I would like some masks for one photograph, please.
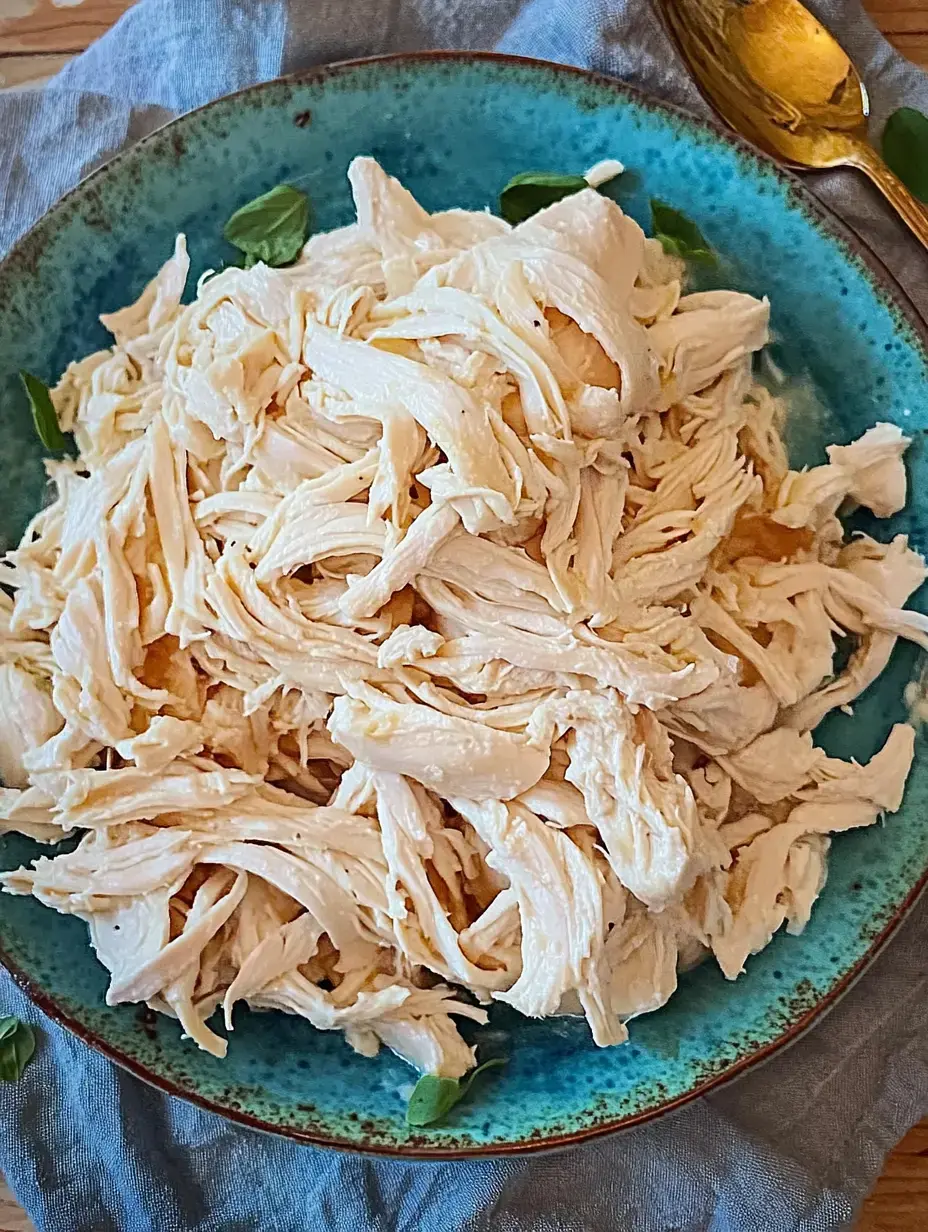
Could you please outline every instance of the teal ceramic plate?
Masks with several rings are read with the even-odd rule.
[[[877,533],[908,532],[921,551],[928,546],[928,355],[920,328],[898,289],[785,173],[732,138],[604,79],[550,65],[485,56],[431,55],[348,64],[249,89],[174,122],[98,171],[54,208],[0,266],[0,395],[7,484],[0,525],[5,546],[15,539],[43,497],[43,471],[15,373],[22,366],[54,379],[68,362],[108,342],[96,315],[130,301],[170,252],[176,230],[187,232],[194,276],[234,254],[221,241],[221,226],[234,207],[281,181],[297,181],[310,192],[317,228],[332,228],[352,216],[345,169],[354,154],[372,153],[430,209],[493,206],[499,188],[517,171],[533,168],[580,171],[603,157],[619,157],[630,170],[616,189],[624,206],[646,225],[648,197],[661,197],[692,216],[724,259],[724,282],[772,299],[777,361],[830,413],[808,419],[803,449],[853,437],[879,418],[895,421],[916,439],[909,453],[912,506]],[[579,1140],[656,1115],[755,1063],[798,1035],[847,986],[913,902],[928,869],[928,758],[921,741],[904,808],[883,826],[839,836],[833,844],[828,884],[802,937],[780,936],[730,985],[711,963],[686,975],[668,1007],[633,1023],[627,1046],[597,1050],[583,1020],[528,1021],[495,1009],[488,1029],[511,1059],[436,1129],[408,1130],[403,1119],[412,1071],[386,1051],[373,1061],[357,1057],[341,1039],[279,1014],[242,1014],[222,1063],[181,1041],[177,1023],[128,1007],[104,1007],[105,974],[89,948],[84,925],[23,898],[0,897],[0,939],[6,964],[41,1006],[92,1044],[156,1085],[242,1122],[320,1144],[431,1156],[521,1151]],[[868,756],[903,712],[902,691],[915,660],[904,647],[850,720],[840,715],[821,738],[844,755]],[[34,853],[30,842],[0,839],[0,867],[14,866]]]

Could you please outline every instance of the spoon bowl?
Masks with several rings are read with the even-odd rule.
[[[780,0],[776,3],[755,3],[731,7],[724,17],[729,47],[755,85],[796,108],[798,122],[813,121],[825,128],[844,130],[865,129],[868,109],[866,96],[861,80],[848,56],[828,31],[796,0]]]
[[[664,20],[705,97],[728,124],[765,151],[798,169],[823,169],[849,165],[863,171],[886,197],[917,237],[928,247],[928,212],[888,168],[868,140],[869,101],[865,85],[844,49],[799,0],[660,0]]]

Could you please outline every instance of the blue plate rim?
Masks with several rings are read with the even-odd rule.
[[[274,87],[320,83],[366,67],[409,68],[425,63],[482,63],[546,72],[553,78],[569,78],[610,92],[620,99],[671,117],[695,133],[706,133],[760,164],[784,184],[794,204],[843,248],[846,257],[859,265],[888,310],[901,316],[928,367],[928,325],[894,275],[863,238],[805,187],[797,175],[714,117],[698,116],[615,77],[556,62],[489,51],[427,50],[354,58],[308,68],[241,88],[173,118],[100,165],[62,196],[20,236],[0,262],[0,275],[12,272],[18,263],[32,265],[31,247],[41,242],[41,231],[62,207],[90,191],[95,181],[184,121],[237,98],[255,95]],[[612,1120],[605,1120],[568,1133],[485,1145],[430,1146],[427,1135],[403,1144],[366,1143],[337,1136],[330,1131],[276,1124],[203,1096],[154,1071],[111,1044],[59,1005],[54,997],[22,970],[0,943],[0,961],[26,996],[47,1016],[119,1066],[155,1088],[250,1129],[285,1137],[307,1145],[378,1157],[442,1160],[534,1154],[564,1149],[634,1127],[675,1110],[710,1091],[720,1089],[796,1042],[821,1020],[857,982],[911,912],[928,885],[928,865],[859,960],[812,1006],[805,1010],[774,1039],[670,1100]]]

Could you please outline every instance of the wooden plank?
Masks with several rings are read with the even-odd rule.
[[[928,3],[924,0],[865,0],[865,6],[876,25],[887,35],[907,31],[925,33],[928,29]]]
[[[0,55],[35,53],[48,54],[80,51],[102,35],[130,7],[133,0],[84,0],[75,5],[57,6],[49,0],[0,0],[0,51]]]
[[[20,1207],[1,1178],[0,1179],[0,1232],[35,1232],[34,1226]]]
[[[48,55],[21,55],[0,57],[0,89],[27,86],[39,86],[56,73],[73,57],[69,54],[50,54]]]
[[[928,1118],[912,1130],[889,1157],[884,1171],[864,1205],[857,1232],[923,1232],[928,1226]]]
[[[924,69],[928,70],[928,0],[864,0],[864,4],[875,24],[901,53]]]
[[[921,33],[900,33],[889,36],[891,41],[900,52],[924,70],[928,72],[928,29]]]

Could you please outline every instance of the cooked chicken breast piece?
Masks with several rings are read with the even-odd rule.
[[[113,345],[68,365],[50,398],[79,455],[46,463],[54,494],[2,561],[0,619],[0,832],[45,844],[25,866],[0,873],[0,887],[86,921],[92,947],[109,974],[108,1003],[139,1002],[173,1017],[195,1045],[220,1058],[246,1009],[293,1013],[371,1057],[383,1044],[421,1072],[457,1080],[475,1065],[475,1039],[457,1021],[484,1024],[495,1000],[533,1017],[583,1013],[598,1046],[622,1044],[628,1018],[657,1010],[676,992],[678,970],[710,958],[733,980],[778,929],[803,930],[825,883],[832,837],[898,811],[915,751],[914,727],[898,724],[866,765],[833,756],[817,743],[816,726],[835,707],[848,707],[883,672],[899,637],[928,648],[928,616],[905,605],[926,579],[926,563],[905,538],[846,537],[839,514],[858,505],[885,519],[906,506],[905,435],[890,422],[823,449],[819,466],[791,468],[783,436],[789,408],[756,379],[754,358],[770,338],[770,304],[736,290],[688,291],[686,265],[592,185],[622,170],[614,159],[592,168],[586,186],[513,227],[484,210],[429,211],[370,157],[348,168],[357,221],[309,239],[293,265],[205,272],[192,287],[185,237],[133,305],[102,315]]]

